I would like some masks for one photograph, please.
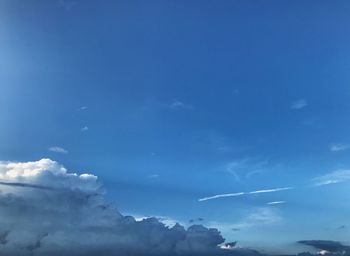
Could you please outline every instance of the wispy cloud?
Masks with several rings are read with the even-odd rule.
[[[77,5],[77,2],[72,0],[59,0],[59,4],[66,10],[69,11]]]
[[[267,205],[273,205],[284,204],[287,202],[285,201],[271,201],[273,202],[268,202]]]
[[[157,174],[152,174],[147,177],[153,179],[159,178],[159,175]]]
[[[324,175],[313,178],[312,181],[314,184],[314,186],[320,186],[334,184],[343,182],[350,181],[350,170],[337,170]]]
[[[350,145],[348,144],[339,143],[335,143],[330,145],[330,150],[334,152],[342,151],[346,150],[350,148]]]
[[[89,129],[89,127],[85,126],[81,128],[82,133],[83,132],[87,132]]]
[[[64,149],[64,148],[57,146],[52,146],[54,147],[50,147],[48,150],[52,152],[66,154],[68,153],[68,150]]]
[[[193,106],[189,104],[183,102],[179,100],[175,99],[170,105],[169,103],[169,107],[172,109],[185,109],[192,110],[193,108]]]
[[[266,171],[268,165],[268,161],[265,160],[259,161],[249,158],[244,158],[242,159],[241,159],[229,162],[226,166],[226,172],[230,173],[234,177],[237,182],[240,182],[245,179],[248,179],[254,176],[262,173]]]
[[[82,106],[77,109],[79,111],[84,111],[88,109],[88,107],[86,106]]]
[[[229,197],[233,197],[245,195],[252,194],[269,193],[277,192],[287,190],[293,189],[293,187],[285,187],[281,188],[277,188],[271,189],[259,190],[248,192],[229,193],[225,194],[220,194],[208,197],[205,197],[198,200],[199,201],[205,201],[209,200],[222,198]]]
[[[229,233],[241,231],[258,227],[269,225],[274,225],[279,223],[283,220],[282,215],[281,217],[277,208],[266,206],[262,207],[256,207],[251,209],[247,212],[245,211],[243,215],[239,218],[237,222],[232,222],[210,221],[206,223],[209,227],[214,227],[218,228],[221,232]]]
[[[308,104],[307,100],[305,99],[301,99],[297,100],[291,104],[290,108],[294,110],[299,110],[307,106]]]
[[[251,213],[244,218],[238,223],[236,223],[234,227],[242,229],[246,228],[250,228],[263,225],[269,225],[278,223],[282,221],[282,218],[275,209],[273,209],[270,207],[261,207],[254,209]]]

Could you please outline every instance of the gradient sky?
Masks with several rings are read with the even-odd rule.
[[[350,1],[205,1],[36,1],[2,0],[0,7],[0,160],[33,161],[48,157],[63,164],[70,170],[95,173],[104,184],[110,201],[115,202],[122,213],[140,216],[159,216],[188,225],[190,220],[220,229],[228,240],[238,240],[240,244],[278,251],[301,239],[327,239],[343,241],[350,235],[350,197],[349,188],[350,174]],[[242,195],[197,201],[202,198],[237,192],[247,193]],[[248,194],[252,191],[291,187],[287,190]]]

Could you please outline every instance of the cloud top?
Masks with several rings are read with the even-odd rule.
[[[40,256],[49,255],[106,255],[205,255],[229,255],[217,246],[225,241],[217,229],[207,228],[201,225],[193,225],[186,230],[183,226],[176,224],[172,227],[168,227],[156,218],[149,218],[137,221],[132,216],[124,216],[112,205],[105,200],[101,185],[97,177],[91,174],[78,174],[69,172],[60,164],[49,159],[44,159],[34,162],[0,162],[0,251],[5,255],[36,255]]]

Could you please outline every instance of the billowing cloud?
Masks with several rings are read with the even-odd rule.
[[[234,251],[220,249],[219,245],[225,241],[217,229],[196,225],[190,226],[187,230],[182,226],[176,223],[172,228],[168,227],[156,218],[149,218],[138,221],[132,216],[124,216],[112,205],[106,202],[101,184],[96,176],[89,174],[78,174],[69,172],[61,165],[49,159],[43,159],[35,162],[0,162],[0,252],[4,255],[35,255],[39,256],[54,255],[143,255],[233,255]]]
[[[57,146],[52,146],[54,147],[50,147],[48,150],[52,152],[66,154],[68,153],[68,150],[64,149],[64,148]]]
[[[321,176],[317,177],[316,177],[311,181],[313,182],[315,186],[320,186],[334,184],[343,182],[350,181],[350,170],[337,170]]]

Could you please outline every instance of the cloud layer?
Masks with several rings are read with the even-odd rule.
[[[0,162],[0,252],[6,255],[154,255],[206,255],[210,254],[221,255],[232,255],[233,251],[221,249],[217,246],[225,241],[217,229],[207,228],[201,225],[194,225],[186,229],[178,224],[171,228],[167,227],[156,218],[150,218],[139,221],[130,216],[124,216],[114,207],[105,201],[101,185],[96,176],[89,174],[77,174],[68,172],[63,166],[49,159],[44,159],[34,162],[19,163],[13,162]]]

